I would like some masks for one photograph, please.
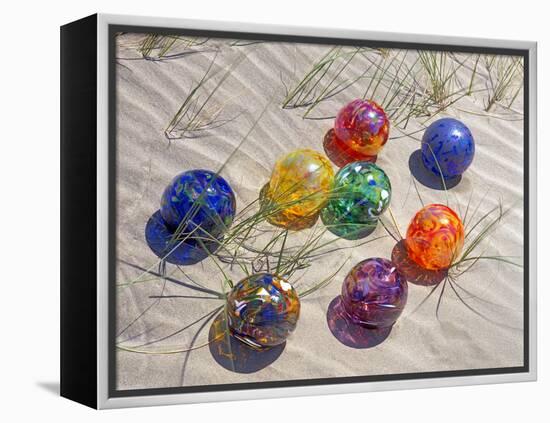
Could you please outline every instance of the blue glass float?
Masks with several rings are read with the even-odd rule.
[[[193,238],[208,239],[219,239],[230,226],[235,216],[236,204],[234,193],[227,181],[219,175],[207,170],[198,169],[184,172],[176,176],[166,188],[162,196],[160,213],[170,231],[180,234],[192,234]]]
[[[161,199],[161,207],[148,221],[145,230],[146,241],[153,252],[160,258],[174,264],[183,265],[191,265],[199,262],[217,250],[225,232],[231,224],[235,216],[236,206],[235,196],[230,186],[224,178],[210,171],[198,169],[184,172],[176,176],[166,188]]]
[[[282,344],[296,327],[300,311],[300,303],[298,295],[290,283],[278,276],[267,273],[259,273],[247,277],[235,285],[227,297],[226,309],[229,328],[236,338],[250,346],[257,349],[267,348]]]
[[[352,322],[366,327],[379,328],[392,326],[401,314],[407,302],[408,290],[406,279],[397,269],[394,263],[384,258],[369,258],[359,263],[353,267],[344,280],[341,294],[343,307]]]
[[[449,118],[442,118],[432,123],[425,131],[422,140],[422,145],[421,149],[423,162],[426,168],[438,176],[442,175],[445,178],[452,178],[463,174],[473,161],[475,150],[475,143],[471,132],[467,126],[457,119]]]

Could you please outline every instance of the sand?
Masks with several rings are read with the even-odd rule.
[[[281,109],[286,86],[292,87],[331,46],[279,43],[232,45],[230,40],[211,40],[190,50],[194,53],[161,61],[143,60],[134,48],[144,35],[126,33],[117,38],[119,60],[116,67],[117,133],[117,284],[141,281],[117,290],[117,344],[153,352],[198,347],[208,343],[209,331],[221,301],[194,287],[192,280],[219,292],[223,279],[211,259],[181,270],[168,264],[169,281],[143,273],[143,268],[158,272],[158,259],[147,246],[143,233],[147,220],[158,209],[162,190],[177,173],[193,168],[217,170],[226,163],[220,174],[230,182],[237,196],[238,210],[256,199],[277,158],[297,148],[310,148],[323,152],[322,139],[333,121],[302,119],[304,109]],[[523,269],[492,261],[481,262],[459,279],[466,306],[447,285],[436,313],[441,286],[420,306],[434,287],[410,284],[407,308],[391,330],[357,338],[355,348],[333,334],[327,325],[327,310],[339,295],[342,279],[354,264],[368,257],[391,257],[396,241],[388,236],[354,248],[358,242],[339,240],[338,245],[346,248],[315,263],[295,281],[298,290],[313,285],[343,265],[331,284],[303,299],[299,324],[284,347],[263,355],[245,351],[246,360],[238,356],[231,371],[217,345],[204,346],[185,353],[153,355],[117,350],[117,390],[251,382],[523,366]],[[484,113],[485,91],[478,91],[452,105],[437,117],[456,117],[468,124],[476,140],[476,158],[459,183],[446,192],[425,186],[412,176],[409,161],[419,147],[419,134],[407,137],[392,127],[391,138],[376,162],[389,174],[393,188],[392,209],[402,233],[421,204],[413,183],[414,179],[424,203],[446,203],[463,214],[471,194],[473,205],[480,204],[478,217],[501,201],[506,207],[515,205],[491,237],[485,254],[515,256],[523,259],[523,116],[497,108]],[[213,70],[221,72],[206,85],[211,90],[229,66],[235,67],[213,97],[211,107],[224,106],[221,116],[229,120],[226,124],[200,133],[201,137],[167,140],[163,132],[195,83],[201,78],[215,56]],[[332,116],[343,104],[364,94],[368,80],[360,80],[313,111],[315,116]],[[370,62],[367,57],[356,57],[344,74],[347,79],[361,74]],[[488,81],[486,71],[480,70],[474,85],[483,89]],[[265,113],[234,155],[235,150],[265,108]],[[457,83],[468,84],[468,71],[459,71]],[[227,270],[235,282],[245,275],[237,269]],[[457,60],[467,59],[466,65],[471,69],[475,58],[457,54]],[[371,239],[387,234],[379,224]],[[405,63],[414,64],[418,53],[410,52]],[[522,110],[521,94],[512,108]],[[426,120],[420,118],[410,123],[412,128]],[[307,235],[308,230],[294,236],[298,241]],[[150,298],[161,295],[172,298]]]

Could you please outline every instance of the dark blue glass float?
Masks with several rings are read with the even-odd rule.
[[[184,172],[176,176],[166,188],[161,199],[161,208],[148,221],[145,232],[148,245],[157,256],[171,263],[183,265],[189,265],[197,263],[207,257],[209,253],[215,252],[226,231],[230,226],[235,216],[236,206],[235,196],[230,186],[225,179],[208,170],[197,169]]]
[[[168,228],[181,234],[187,234],[192,233],[193,237],[210,238],[219,238],[230,226],[235,216],[236,204],[234,193],[227,181],[219,175],[207,170],[198,169],[184,172],[176,176],[166,188],[162,196],[160,213]]]
[[[452,178],[463,174],[473,161],[475,150],[475,146],[474,139],[471,132],[467,126],[457,119],[449,118],[442,118],[432,123],[425,131],[422,140],[422,157],[425,167],[439,177],[440,175],[446,178]]]

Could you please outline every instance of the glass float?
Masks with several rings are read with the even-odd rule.
[[[409,257],[416,263],[423,268],[431,270],[437,270],[446,269],[458,258],[464,243],[464,229],[462,221],[454,211],[445,205],[437,204],[430,204],[418,211],[408,226],[406,238],[406,246]]]
[[[277,276],[267,273],[259,273],[245,278],[235,285],[227,297],[226,309],[228,324],[234,336],[254,348],[272,347],[283,343],[295,328],[299,317],[300,309],[300,301],[297,293],[289,282]]]
[[[291,152],[276,162],[268,186],[263,189],[260,195],[260,202],[264,210],[268,207],[267,220],[274,225],[293,230],[298,230],[313,226],[321,209],[327,202],[332,181],[334,176],[334,172],[328,159],[318,152],[308,149],[304,149]]]
[[[378,154],[387,141],[389,134],[389,121],[383,109],[375,101],[358,99],[349,103],[340,110],[334,122],[334,132],[329,131],[325,137],[324,144],[326,153],[336,165],[341,166],[353,161],[362,160],[374,162]]]
[[[184,172],[176,176],[166,188],[162,196],[160,213],[169,230],[180,235],[191,234],[192,238],[207,240],[219,239],[232,223],[236,210],[236,203],[233,190],[225,179],[208,170],[197,169]]]
[[[408,288],[406,280],[399,272],[392,262],[383,258],[369,258],[359,263],[353,267],[344,280],[341,294],[343,308],[354,323],[375,328],[380,328],[392,326],[401,314],[407,302]]]
[[[389,178],[383,170],[375,164],[365,161],[358,161],[349,164],[339,170],[334,179],[331,197],[321,213],[322,220],[329,231],[345,239],[360,239],[371,233],[376,226],[379,217],[389,206],[391,198],[391,186]]]
[[[460,121],[452,118],[442,118],[432,123],[425,131],[422,140],[422,145],[421,149],[423,162],[426,168],[438,176],[442,175],[445,178],[452,178],[463,174],[473,161],[475,150],[475,143],[471,132],[467,126]]]
[[[183,265],[192,265],[205,259],[211,253],[217,250],[224,233],[231,224],[235,215],[236,206],[235,197],[231,188],[225,179],[210,171],[200,169],[187,171],[177,175],[165,189],[161,199],[161,207],[148,221],[145,230],[145,238],[152,251],[160,258],[174,264]]]

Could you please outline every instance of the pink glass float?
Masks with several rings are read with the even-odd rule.
[[[349,103],[340,110],[334,122],[334,130],[327,133],[324,140],[325,151],[331,160],[338,166],[342,166],[351,162],[361,160],[374,162],[378,154],[387,141],[389,134],[389,121],[383,109],[375,101],[358,99]]]

